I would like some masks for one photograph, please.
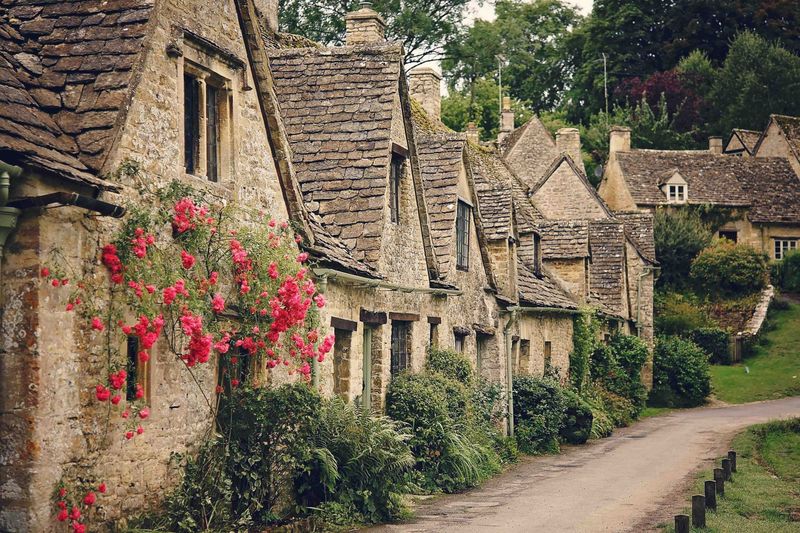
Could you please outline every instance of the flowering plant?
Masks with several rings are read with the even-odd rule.
[[[189,191],[174,184],[159,193],[162,204],[148,209],[133,209],[113,241],[102,246],[98,257],[106,272],[71,284],[68,277],[56,267],[42,269],[41,275],[50,286],[71,290],[65,310],[79,313],[86,325],[86,332],[107,356],[102,381],[92,384],[92,397],[107,406],[107,413],[121,417],[124,441],[142,434],[150,414],[144,385],[137,371],[153,357],[176,357],[196,382],[213,418],[218,403],[207,392],[194,372],[198,366],[219,363],[219,377],[215,391],[222,396],[248,382],[255,387],[263,383],[265,372],[278,367],[309,380],[313,361],[322,362],[334,343],[333,335],[324,336],[316,329],[318,309],[326,305],[307,268],[308,254],[298,252],[297,245],[301,240],[288,225],[257,214],[246,223],[239,221],[242,213],[229,206],[204,204]],[[57,519],[70,522],[75,532],[85,528],[80,512],[72,513],[60,499]],[[134,350],[135,365],[117,349],[124,344]],[[83,505],[94,505],[95,493],[91,492],[86,498]]]

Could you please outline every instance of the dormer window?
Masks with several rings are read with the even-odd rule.
[[[686,203],[686,185],[682,184],[668,184],[668,198],[670,203]]]
[[[463,200],[458,200],[457,206],[456,229],[456,265],[458,270],[468,271],[469,267],[469,232],[471,217],[471,206]]]

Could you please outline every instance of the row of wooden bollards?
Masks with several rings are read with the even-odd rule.
[[[716,511],[717,505],[717,496],[723,497],[725,493],[725,482],[732,482],[732,473],[736,471],[736,452],[731,450],[721,462],[721,468],[713,469],[714,480],[707,480],[704,484],[704,495],[692,495],[691,523],[689,515],[674,515],[675,533],[690,533],[690,527],[706,528],[706,509]]]

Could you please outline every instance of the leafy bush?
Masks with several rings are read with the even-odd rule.
[[[659,286],[679,288],[685,286],[692,260],[711,242],[712,236],[711,231],[703,221],[699,213],[692,209],[685,209],[671,210],[660,209],[655,212],[654,223],[654,233],[656,256],[661,264],[662,270],[657,282]]]
[[[575,317],[573,321],[573,349],[569,356],[570,360],[570,365],[569,369],[571,382],[573,387],[580,392],[588,382],[590,377],[589,370],[589,364],[591,356],[598,344],[598,334],[599,326],[597,318],[593,312],[585,311]]]
[[[591,361],[591,369],[592,377],[607,390],[630,400],[637,410],[636,416],[644,407],[647,395],[646,390],[641,381],[641,370],[649,356],[649,350],[645,343],[638,337],[617,333],[611,337],[608,345],[601,345],[596,349]]]
[[[427,490],[453,492],[474,486],[487,476],[499,470],[499,460],[488,439],[482,432],[476,430],[472,420],[472,401],[469,391],[463,384],[435,372],[424,372],[419,374],[405,373],[393,379],[387,391],[386,410],[389,416],[410,426],[412,433],[409,443],[416,460],[416,468],[420,474],[422,487]]]
[[[295,488],[301,504],[307,507],[317,507],[322,504],[338,504],[327,509],[328,515],[339,509],[352,509],[360,522],[380,522],[395,519],[404,509],[399,496],[409,490],[407,473],[413,468],[415,461],[408,444],[411,433],[399,423],[385,417],[373,417],[358,407],[339,398],[324,402],[319,418],[314,424],[311,440],[312,450],[312,459],[295,479]]]
[[[586,442],[591,435],[593,423],[593,414],[591,406],[578,396],[578,394],[569,390],[564,390],[564,394],[566,406],[565,415],[563,426],[560,431],[560,436],[562,440],[570,444],[582,444]]]
[[[564,421],[566,405],[566,401],[563,390],[557,382],[549,379],[529,376],[517,376],[513,382],[515,434],[520,451],[532,454],[546,452],[553,452],[558,450],[557,438]]]
[[[658,337],[654,357],[654,386],[650,396],[650,402],[656,406],[679,407],[691,407],[703,404],[711,391],[711,387],[708,360],[708,354],[692,342],[678,337]]]
[[[800,251],[791,251],[780,261],[774,264],[773,284],[780,287],[785,292],[797,293],[800,292]]]
[[[743,244],[736,244],[726,239],[720,239],[701,252],[691,263],[690,277],[698,289],[708,295],[716,295],[721,293],[727,295],[746,295],[760,291],[767,285],[769,270],[767,257],[750,246]]]
[[[452,350],[443,349],[431,346],[428,351],[426,363],[426,368],[434,372],[437,372],[448,378],[456,381],[465,385],[470,385],[473,381],[475,376],[471,364],[464,354],[456,352]]]
[[[730,335],[726,330],[719,328],[699,328],[690,333],[689,338],[709,355],[709,362],[716,364],[730,364]]]
[[[694,295],[675,292],[657,293],[654,299],[655,311],[655,328],[657,333],[663,335],[685,335],[692,331],[700,328],[713,327],[714,323],[703,309],[698,299]]]

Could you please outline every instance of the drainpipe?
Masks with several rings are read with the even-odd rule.
[[[518,306],[508,307],[510,315],[503,329],[506,357],[506,374],[507,390],[506,394],[507,402],[507,430],[508,436],[514,436],[514,416],[513,393],[513,371],[512,366],[513,362],[512,349],[512,327],[517,321],[517,316]]]
[[[320,365],[318,360],[315,356],[312,360],[312,386],[318,390],[320,385]],[[327,289],[328,281],[328,274],[321,274],[317,282],[317,289],[320,294],[325,294]]]
[[[16,166],[10,165],[0,161],[0,313],[4,306],[4,290],[2,274],[2,264],[4,253],[5,242],[10,234],[16,227],[21,210],[7,205],[11,180],[16,179],[21,175],[22,169]]]

